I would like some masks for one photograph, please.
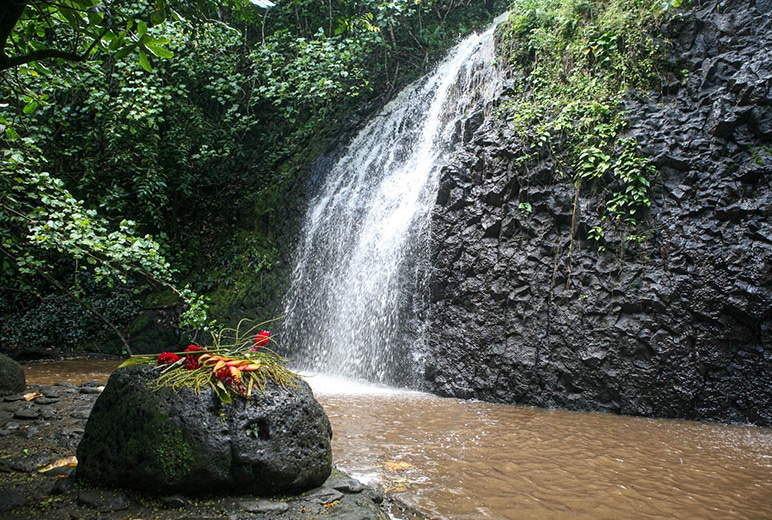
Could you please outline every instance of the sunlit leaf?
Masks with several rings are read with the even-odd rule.
[[[383,465],[384,469],[388,471],[393,472],[403,471],[414,467],[414,465],[404,461],[386,461]]]
[[[61,458],[38,469],[38,473],[44,473],[58,468],[65,467],[73,467],[77,466],[77,460],[76,456],[70,456]]]
[[[149,61],[146,51],[142,47],[139,50],[139,58],[140,64],[144,70],[151,73],[153,69]]]
[[[173,52],[165,48],[161,47],[151,44],[146,44],[145,48],[155,56],[160,58],[164,58],[166,59],[171,58],[174,56]]]
[[[28,115],[33,113],[38,107],[39,106],[37,101],[33,101],[24,106],[23,110],[24,114]]]
[[[32,401],[37,399],[44,396],[43,395],[43,394],[39,392],[31,392],[23,395],[23,399],[26,401]]]
[[[145,363],[154,362],[158,356],[132,356],[127,359],[116,368],[123,368]]]

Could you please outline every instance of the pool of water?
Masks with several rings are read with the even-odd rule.
[[[460,520],[473,519],[768,519],[772,518],[772,429],[548,410],[440,398],[426,394],[356,384],[323,376],[309,376],[308,380],[333,424],[333,458],[339,468],[366,483],[380,485],[404,503],[434,519]],[[117,363],[86,361],[82,375],[76,372],[81,361],[60,366],[26,365],[28,383],[103,381]]]

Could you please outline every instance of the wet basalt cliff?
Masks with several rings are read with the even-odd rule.
[[[605,252],[586,236],[598,220],[596,195],[583,192],[578,201],[573,245],[570,239],[574,202],[573,184],[560,178],[548,156],[524,165],[518,163],[523,147],[505,120],[482,117],[473,124],[480,125],[451,166],[444,168],[432,223],[431,319],[425,377],[429,390],[444,395],[543,406],[639,415],[772,425],[772,58],[772,1],[700,2],[667,24],[673,41],[672,59],[689,71],[684,80],[665,85],[658,93],[630,93],[625,102],[630,124],[628,132],[658,171],[652,180],[644,241],[627,240],[623,231],[607,234]]]

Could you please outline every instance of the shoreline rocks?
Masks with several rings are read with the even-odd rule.
[[[333,468],[331,476],[318,487],[303,494],[265,497],[244,493],[233,496],[200,496],[192,497],[175,494],[158,495],[123,489],[105,489],[76,478],[74,466],[61,465],[44,472],[39,471],[74,455],[85,429],[87,418],[104,385],[96,382],[82,384],[58,383],[51,385],[29,385],[24,393],[42,395],[26,402],[22,394],[0,398],[0,516],[5,520],[40,518],[59,520],[107,518],[136,518],[166,520],[178,520],[184,518],[254,518],[308,520],[322,516],[333,519],[387,520],[386,510],[393,506],[380,490],[353,484],[354,480]],[[20,419],[15,414],[20,409],[37,410],[36,418]]]

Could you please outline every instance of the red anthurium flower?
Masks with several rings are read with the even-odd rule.
[[[184,367],[189,370],[194,370],[199,368],[202,366],[199,361],[197,356],[191,355],[187,355],[184,363]],[[185,350],[185,352],[190,352],[201,351],[206,350],[201,347],[194,344],[190,344]]]
[[[159,365],[165,365],[174,363],[180,360],[181,358],[180,356],[172,352],[163,352],[158,356],[157,361]]]
[[[257,351],[260,347],[264,347],[268,344],[270,336],[270,331],[266,330],[262,330],[256,334],[254,340],[254,347],[250,351]]]

